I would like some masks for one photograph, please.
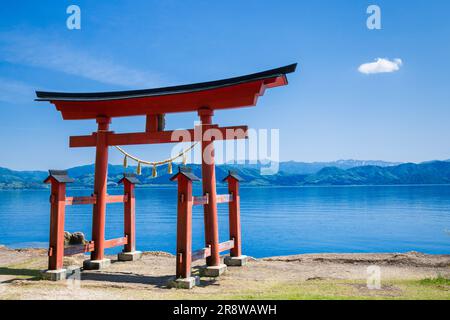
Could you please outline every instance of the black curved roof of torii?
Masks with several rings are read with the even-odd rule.
[[[67,100],[90,101],[116,99],[132,98],[154,96],[191,92],[217,88],[259,80],[267,79],[295,72],[297,65],[297,63],[257,73],[237,77],[214,81],[192,84],[167,87],[139,90],[89,93],[75,93],[53,92],[36,91],[37,101]]]

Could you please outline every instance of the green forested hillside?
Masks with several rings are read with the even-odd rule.
[[[280,171],[275,175],[261,175],[260,166],[254,165],[218,165],[216,171],[218,183],[225,177],[230,169],[237,170],[240,176],[245,179],[244,185],[276,186],[333,185],[398,185],[411,184],[450,184],[450,161],[433,161],[419,164],[407,163],[398,165],[380,166],[372,165],[358,166],[347,168],[349,164],[344,164],[340,162],[330,163],[338,166],[323,167],[316,165],[316,170],[311,170],[312,166],[305,169],[304,164],[288,163],[280,163]],[[42,183],[48,173],[43,171],[14,171],[0,167],[0,189],[43,188],[47,187]],[[94,165],[87,165],[68,169],[70,176],[76,180],[71,186],[76,187],[89,187],[93,185],[94,177]],[[166,167],[159,167],[158,172],[158,177],[154,178],[151,175],[151,168],[143,168],[142,174],[139,178],[143,185],[163,185],[174,184],[169,181],[170,176]],[[119,165],[109,165],[109,184],[114,186],[124,173],[124,168]],[[197,176],[201,177],[201,165],[189,165]],[[132,172],[137,168],[131,167],[125,170]],[[173,169],[177,170],[176,164]]]

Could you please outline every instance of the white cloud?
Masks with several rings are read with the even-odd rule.
[[[34,99],[35,97],[34,87],[28,84],[10,79],[4,78],[0,78],[0,102],[17,103],[28,103]]]
[[[131,68],[117,63],[110,58],[95,54],[89,53],[85,49],[72,46],[63,41],[39,34],[28,34],[16,32],[5,32],[0,34],[0,59],[12,63],[44,68],[86,78],[108,84],[117,85],[127,87],[151,87],[160,84],[159,77],[155,74]]]
[[[358,69],[359,72],[365,74],[389,73],[395,72],[400,70],[400,68],[403,64],[401,59],[395,59],[391,61],[392,60],[381,58],[379,58],[374,61],[376,62],[367,63],[360,65]]]

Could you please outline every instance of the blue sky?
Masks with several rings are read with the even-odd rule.
[[[280,129],[280,160],[313,161],[328,161],[340,159],[378,159],[392,161],[419,161],[450,158],[450,24],[447,17],[450,7],[449,1],[343,1],[253,1],[79,1],[22,1],[2,3],[0,18],[0,139],[1,151],[0,166],[16,169],[62,168],[94,162],[94,149],[68,149],[68,135],[89,134],[96,129],[94,121],[63,121],[52,105],[33,101],[35,90],[81,91],[118,90],[164,86],[212,80],[250,73],[298,62],[300,71],[289,76],[290,86],[268,90],[256,108],[216,112],[215,122],[224,125],[246,124],[253,128]],[[357,70],[361,64],[373,62],[376,58],[401,59],[403,64],[397,72],[366,75]],[[171,149],[168,145],[129,147],[132,152],[149,160],[165,159]],[[111,127],[117,132],[141,131],[144,125],[143,118],[115,119]],[[366,9],[371,4],[378,4],[382,11],[382,30],[369,30],[366,26]],[[73,3],[81,7],[81,30],[67,30],[66,25],[66,8]],[[168,115],[167,129],[192,127],[196,114]],[[121,157],[112,149],[111,162],[120,163]]]

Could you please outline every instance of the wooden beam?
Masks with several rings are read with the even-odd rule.
[[[182,136],[182,142],[189,142],[201,140],[201,134],[195,134],[195,129],[191,129],[187,130],[182,130],[150,132],[128,133],[121,133],[107,132],[107,142],[108,146],[118,146],[131,145],[152,144],[175,143],[180,142]],[[223,140],[248,139],[248,127],[246,126],[218,127],[217,125],[213,125],[210,129],[218,130],[218,137],[213,130],[207,138],[211,135],[213,136],[214,140]],[[70,148],[87,147],[96,147],[97,135],[98,134],[94,133],[92,135],[80,136],[71,136],[69,142]],[[172,139],[172,137],[181,137],[178,141]]]
[[[229,194],[225,194],[223,195],[217,195],[217,203],[228,203],[233,201],[233,195]]]
[[[128,241],[124,248],[123,252],[134,252],[136,248],[135,221],[136,220],[135,213],[136,202],[135,199],[135,184],[126,178],[124,177],[123,181],[124,189],[124,193],[127,197],[127,201],[125,202],[123,207],[124,211],[124,234],[128,237]]]
[[[90,135],[80,136],[73,136],[69,137],[69,147],[73,148],[76,147],[96,147],[97,135],[98,134],[94,133]]]
[[[128,243],[128,239],[126,236],[124,237],[108,240],[107,239],[104,243],[104,249],[109,248],[126,245]]]
[[[69,256],[82,253],[92,252],[94,249],[94,244],[95,243],[91,242],[90,243],[78,245],[74,245],[70,246],[64,248],[64,256]]]
[[[228,193],[233,195],[233,201],[229,203],[229,237],[234,240],[234,247],[235,248],[231,249],[230,256],[233,257],[240,257],[242,254],[241,224],[240,219],[240,208],[239,181],[240,179],[234,176],[229,175],[227,179],[228,183]]]
[[[51,200],[50,223],[49,255],[48,264],[48,270],[59,270],[63,268],[64,248],[64,231],[66,187],[66,183],[61,183],[52,178],[51,187]]]
[[[69,197],[66,197],[65,204],[69,206],[72,205],[96,204],[96,199],[95,195],[93,196]],[[125,195],[107,195],[107,203],[124,203],[128,201],[128,197]]]
[[[156,114],[150,114],[146,116],[146,132],[154,132],[158,131],[158,121],[159,123],[158,115]]]
[[[219,252],[227,251],[233,249],[234,247],[234,240],[230,240],[222,243],[219,243]]]
[[[96,202],[96,197],[94,196],[82,196],[80,197],[66,197],[65,204],[69,206],[72,205],[78,205],[91,204],[95,204]]]
[[[211,256],[211,250],[209,247],[207,248],[200,249],[192,253],[192,261],[201,260],[199,259],[204,259]],[[222,243],[219,243],[219,252],[230,250],[234,247],[234,240],[230,240]]]
[[[193,205],[201,205],[208,204],[208,198],[210,198],[206,195],[204,196],[194,196],[193,199]]]
[[[124,203],[128,201],[128,196],[126,195],[107,195],[107,203]]]
[[[194,252],[192,252],[192,261],[194,261],[207,258],[207,257],[211,256],[211,250],[208,246],[208,248],[204,248],[196,251]]]

